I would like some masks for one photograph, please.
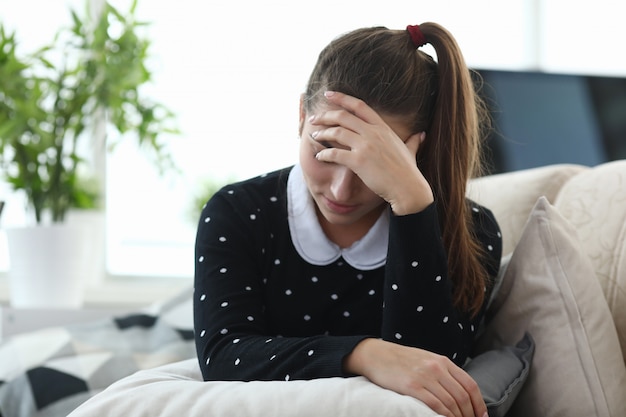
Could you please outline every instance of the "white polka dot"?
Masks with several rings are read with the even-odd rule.
[[[471,331],[474,332],[475,328],[473,324],[472,324],[470,328]]]
[[[287,374],[285,377],[285,381],[289,381],[290,379],[290,375]]]
[[[272,341],[274,339],[270,338],[266,340],[265,343],[268,343]]]
[[[228,190],[228,194],[232,194],[230,195],[234,194],[234,190]]]
[[[309,357],[313,355],[314,354],[314,350],[309,350],[307,353],[307,354]]]
[[[220,238],[219,236],[219,241],[221,242],[225,242],[226,240],[227,239],[223,236],[221,236]]]
[[[247,320],[252,322],[253,320],[254,322],[254,317],[252,316],[247,316]]]
[[[391,288],[395,291],[399,289],[397,288],[399,288],[397,284],[393,283],[395,284],[392,284]]]
[[[492,245],[488,245],[487,248],[489,251],[493,251],[493,246]]]
[[[279,265],[281,263],[280,259],[276,259],[274,262],[275,265]]]
[[[462,323],[458,323],[459,328],[460,328],[462,331],[464,327],[463,327]]]
[[[448,316],[446,316],[443,318],[443,322],[446,323],[447,323],[449,319]]]
[[[211,218],[210,217],[206,217],[204,220],[205,223],[207,223],[211,221]]]
[[[422,312],[424,308],[424,307],[420,305],[421,306],[418,306],[416,310],[418,311],[416,312]]]
[[[367,293],[370,295],[374,295],[375,294],[375,290],[371,289],[373,290],[371,290]]]
[[[206,299],[206,295],[204,294],[202,294],[200,298],[200,301],[204,301]]]
[[[270,196],[270,201],[272,202],[276,202],[278,200],[277,197],[273,196],[271,198]]]
[[[210,357],[209,356],[206,360],[205,364],[208,365],[210,361]]]
[[[238,366],[240,363],[241,362],[239,358],[237,358],[234,363],[235,366]]]
[[[400,340],[402,337],[403,336],[399,333],[397,333],[394,335],[396,339]]]
[[[272,355],[269,359],[271,361],[275,359],[276,357],[276,355]]]
[[[435,277],[435,279],[437,282],[441,281],[442,277],[443,276],[439,275]]]
[[[246,291],[250,291],[253,289],[249,286],[246,286],[245,289]]]
[[[452,357],[453,360],[456,359],[457,355],[457,353],[455,352]]]
[[[337,294],[333,294],[329,297],[333,300],[337,300],[339,298]]]
[[[228,333],[228,329],[224,328],[219,332],[223,335],[224,335]]]
[[[307,321],[311,320],[311,316],[307,314],[303,317],[305,321]]]
[[[314,276],[311,278],[311,280],[312,282],[317,283],[319,281],[318,277]]]
[[[362,280],[363,278],[363,274],[357,274],[357,278],[358,280]]]
[[[238,338],[234,339],[232,343],[235,344],[239,343],[241,341],[239,340],[241,339]]]
[[[497,232],[497,235],[500,239],[502,237],[501,232]]]
[[[348,317],[350,316],[350,312],[346,311],[344,311],[343,315],[344,317]]]
[[[411,264],[412,267],[416,267],[418,266],[418,262],[417,261],[413,261]]]
[[[287,289],[285,292],[285,294],[289,296],[290,295],[292,295],[292,291],[291,289]]]
[[[223,274],[227,272],[227,268],[221,268],[220,270],[220,274],[221,273]]]
[[[472,210],[475,212],[479,212],[479,209],[477,207],[473,207]]]
[[[251,220],[255,220],[256,219],[256,215],[255,214],[251,214],[250,217]]]
[[[229,303],[225,301],[226,302],[222,302],[220,306],[223,308],[228,306],[229,304]]]
[[[343,266],[344,265],[343,261],[338,261],[340,262],[337,262],[338,267],[339,266]]]
[[[204,337],[206,333],[205,329],[204,331],[203,329],[200,334],[200,337]]]
[[[198,260],[201,264],[204,260],[204,256],[200,256]]]

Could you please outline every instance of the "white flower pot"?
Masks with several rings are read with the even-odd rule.
[[[91,232],[93,228],[88,225],[75,224],[71,225],[59,225],[12,228],[6,229],[10,261],[9,278],[11,306],[23,308],[78,308],[83,304],[85,283],[90,273],[93,273],[93,250],[90,242],[94,237]]]

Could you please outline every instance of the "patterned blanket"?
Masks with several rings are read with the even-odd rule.
[[[168,314],[181,307],[187,308],[192,295],[184,293],[164,305],[150,311],[83,324],[51,328],[14,336],[0,345],[0,417],[65,417],[78,406],[116,381],[140,370],[149,369],[165,364],[195,357],[191,323],[179,324],[168,320]]]

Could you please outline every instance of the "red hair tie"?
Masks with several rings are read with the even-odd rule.
[[[410,35],[412,41],[415,47],[418,48],[426,44],[428,42],[427,41],[419,26],[420,25],[408,25],[406,29]]]

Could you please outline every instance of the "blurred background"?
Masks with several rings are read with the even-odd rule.
[[[271,171],[297,162],[298,100],[319,51],[337,35],[359,27],[381,25],[399,29],[430,20],[444,25],[456,36],[469,66],[479,71],[486,83],[483,92],[491,106],[497,129],[489,140],[492,172],[501,172],[554,163],[579,163],[589,165],[626,157],[626,55],[623,51],[626,32],[622,2],[603,0],[588,2],[565,0],[446,0],[442,1],[392,0],[384,2],[364,0],[307,2],[247,0],[202,2],[187,0],[138,0],[137,16],[151,24],[144,29],[152,41],[150,66],[155,75],[148,92],[175,112],[181,133],[168,140],[169,150],[182,172],[160,176],[132,142],[125,142],[106,157],[106,275],[123,279],[138,277],[188,279],[193,275],[193,252],[198,202],[209,187]],[[20,47],[29,52],[51,38],[61,25],[71,23],[69,8],[84,11],[84,0],[0,0],[0,21],[19,32]],[[22,198],[0,183],[0,200],[6,201],[2,216],[2,228],[25,223]],[[0,274],[8,270],[6,242],[0,229]],[[111,4],[125,11],[131,6],[131,0],[111,0]]]

